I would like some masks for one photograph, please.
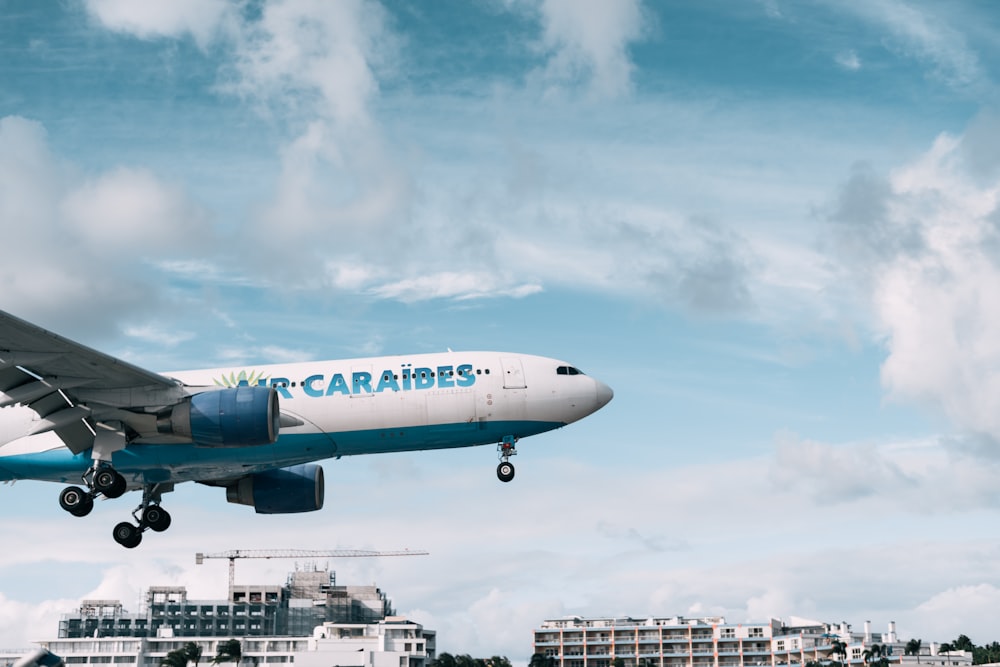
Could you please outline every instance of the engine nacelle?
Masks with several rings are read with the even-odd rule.
[[[256,513],[269,514],[299,513],[318,510],[323,507],[325,491],[323,468],[316,464],[299,465],[252,474],[240,479],[226,487],[228,502],[253,506]]]
[[[258,386],[240,386],[236,387],[206,391],[195,395],[174,407],[168,415],[157,420],[158,433],[190,438],[195,444],[208,447],[235,447],[271,444],[277,439],[280,426],[280,414],[277,391],[273,388]]]

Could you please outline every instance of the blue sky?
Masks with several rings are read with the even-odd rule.
[[[797,2],[496,0],[476,2],[178,2],[159,5],[113,0],[49,3],[3,0],[0,15],[0,220],[6,253],[0,267],[0,308],[153,370],[167,370],[453,349],[500,349],[562,357],[612,385],[616,400],[583,423],[521,443],[515,483],[496,482],[491,448],[327,462],[327,508],[309,516],[265,517],[226,503],[217,489],[181,488],[165,500],[175,526],[129,553],[110,540],[111,527],[130,512],[132,499],[103,503],[80,522],[58,510],[56,485],[21,483],[0,489],[0,534],[22,546],[0,552],[0,646],[54,635],[58,617],[84,598],[119,598],[132,609],[147,585],[184,584],[200,598],[225,596],[225,564],[194,566],[193,553],[241,548],[423,548],[431,557],[334,563],[340,582],[379,582],[403,613],[439,631],[439,649],[528,660],[532,626],[561,614],[724,615],[733,621],[799,616],[883,627],[895,620],[902,636],[947,642],[963,631],[979,644],[993,641],[1000,594],[1000,541],[996,536],[1000,379],[1000,108],[1000,13],[990,2]],[[280,582],[294,563],[246,561],[236,573],[244,581]]]

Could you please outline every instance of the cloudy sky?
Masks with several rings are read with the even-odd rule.
[[[725,615],[731,622],[797,616],[881,627],[895,620],[904,639],[995,641],[1000,594],[1000,207],[1000,11],[990,2],[718,0],[386,0],[180,1],[172,3],[0,1],[0,308],[155,371],[457,349],[510,350],[565,358],[615,388],[615,401],[582,423],[522,442],[513,484],[497,482],[492,448],[327,461],[327,505],[318,513],[274,518],[226,503],[220,490],[190,485],[165,498],[174,526],[126,552],[109,535],[138,499],[104,502],[82,521],[59,510],[57,485],[23,482],[0,489],[0,647],[54,637],[58,618],[85,598],[118,598],[133,612],[149,585],[186,585],[194,598],[225,597],[226,561],[194,566],[194,553],[265,547],[427,549],[430,557],[331,562],[340,583],[379,583],[400,612],[438,631],[440,651],[528,660],[534,625],[561,615]],[[237,580],[281,584],[295,561],[241,561]]]

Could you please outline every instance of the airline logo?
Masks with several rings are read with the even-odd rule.
[[[365,371],[355,371],[350,373],[312,374],[299,383],[283,377],[266,377],[255,371],[234,373],[214,379],[215,385],[229,387],[253,385],[274,387],[283,398],[293,399],[293,393],[314,398],[338,395],[346,396],[417,390],[472,387],[479,374],[489,374],[489,370],[475,369],[472,364],[444,365],[433,367],[414,367],[410,364],[403,364],[400,369],[387,369],[378,374]]]

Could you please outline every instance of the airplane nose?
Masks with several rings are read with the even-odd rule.
[[[612,389],[606,384],[598,380],[595,379],[597,404],[596,409],[599,409],[603,407],[612,400],[614,393]]]

